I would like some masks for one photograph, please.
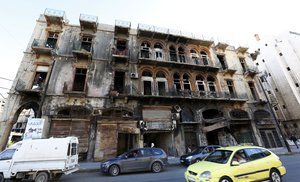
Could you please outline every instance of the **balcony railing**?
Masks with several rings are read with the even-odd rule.
[[[56,42],[51,42],[46,40],[38,39],[34,39],[32,43],[31,48],[37,53],[43,53],[48,54],[46,53],[51,53],[51,49],[52,51],[56,46]]]
[[[259,73],[259,72],[258,68],[253,66],[254,67],[250,67],[246,68],[245,72],[243,73],[248,76],[253,76]]]
[[[72,53],[73,51],[74,56],[79,57],[84,57],[91,58],[93,54],[93,49],[92,42],[90,45],[86,44],[82,44],[82,42],[77,42],[73,44],[73,48]]]

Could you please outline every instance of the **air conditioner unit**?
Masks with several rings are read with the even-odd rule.
[[[177,112],[180,112],[181,111],[181,107],[179,105],[175,105],[174,108]]]
[[[138,73],[130,73],[130,77],[136,79],[138,78]]]

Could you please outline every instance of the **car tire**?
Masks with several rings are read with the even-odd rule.
[[[46,172],[40,172],[36,175],[35,180],[35,182],[47,182],[49,177],[48,178],[48,173]]]
[[[162,164],[159,162],[155,162],[153,163],[151,168],[152,172],[157,173],[161,172],[162,170]]]
[[[232,182],[232,180],[228,177],[223,177],[218,181],[221,182]]]
[[[281,182],[282,180],[281,181],[281,176],[279,172],[277,170],[273,169],[271,169],[270,173],[270,177],[269,178],[270,182]]]
[[[109,170],[109,174],[112,176],[116,176],[119,175],[120,171],[120,169],[118,165],[114,165],[110,166]]]
[[[4,180],[4,176],[1,172],[0,175],[0,182],[4,182],[5,178]]]

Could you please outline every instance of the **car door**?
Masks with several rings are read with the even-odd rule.
[[[265,153],[262,149],[256,148],[247,148],[249,149],[245,149],[246,154],[248,155],[250,160],[249,163],[251,164],[250,168],[251,166],[253,173],[252,175],[254,180],[260,180],[265,179],[269,177],[269,174],[270,162],[267,158]]]
[[[138,152],[138,163],[137,161],[138,169],[136,170],[145,171],[143,170],[148,170],[149,168],[152,156],[152,155],[151,151],[152,150],[144,148],[146,149],[140,149]]]
[[[3,172],[3,174],[7,173],[8,174],[12,165],[13,161],[13,159],[12,159],[15,152],[15,149],[7,149],[0,153],[0,172]]]
[[[131,150],[133,151],[129,151],[120,162],[121,167],[121,171],[126,172],[136,171],[139,168],[138,161],[139,163],[138,158],[137,153],[138,155],[138,150]]]

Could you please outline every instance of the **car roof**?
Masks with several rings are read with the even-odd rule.
[[[241,149],[252,148],[258,148],[268,150],[262,147],[251,145],[245,145],[247,146],[243,145],[239,145],[237,146],[231,146],[218,148],[217,150],[227,150],[236,151]]]

